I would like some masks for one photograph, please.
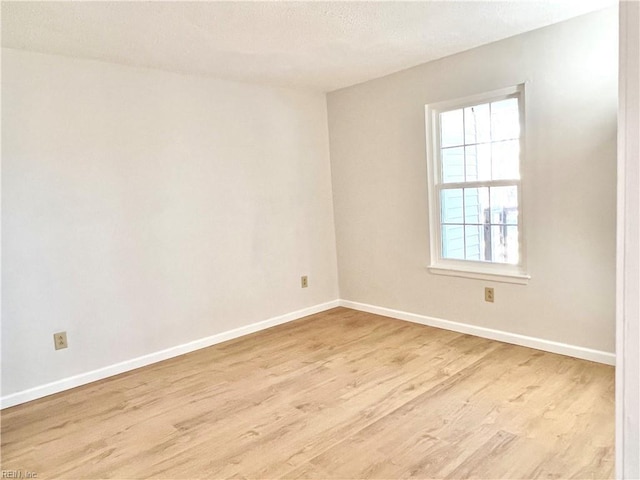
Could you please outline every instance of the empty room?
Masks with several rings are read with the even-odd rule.
[[[252,478],[366,479],[423,478],[634,478],[638,471],[637,402],[637,148],[638,3],[611,0],[537,1],[295,2],[2,2],[2,176],[1,469],[3,478],[130,479]]]

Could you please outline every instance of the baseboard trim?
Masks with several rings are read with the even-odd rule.
[[[610,365],[615,365],[615,354],[611,353],[563,343],[477,326],[392,309],[351,301],[339,300],[340,306],[352,309],[416,323],[503,342],[527,347]]]
[[[231,330],[223,332],[187,343],[179,345],[98,369],[62,379],[46,384],[4,396],[0,398],[0,408],[6,408],[20,404],[83,385],[178,356],[276,326],[331,309],[339,306],[339,299],[292,312]]]
[[[4,396],[0,397],[0,408],[6,408],[24,403],[103,379],[217,344],[331,309],[339,306],[388,317],[490,339],[610,365],[615,365],[615,354],[573,345],[457,322],[346,300],[335,300],[299,310],[224,332],[125,361]]]

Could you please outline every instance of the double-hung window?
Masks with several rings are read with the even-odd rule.
[[[470,98],[426,106],[428,143],[431,239],[431,272],[521,283],[526,283],[524,255],[524,239],[521,178],[524,126],[523,85]]]

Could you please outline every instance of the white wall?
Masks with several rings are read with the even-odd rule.
[[[328,94],[328,108],[340,290],[343,299],[604,351],[614,352],[615,278],[617,60],[617,11],[612,8],[482,47]],[[527,131],[523,188],[530,282],[525,286],[435,275],[427,272],[429,245],[424,119],[424,105],[515,85],[526,81]],[[495,286],[495,304],[484,303],[483,286]]]
[[[6,395],[331,300],[338,296],[325,95],[255,86],[81,60],[2,49],[2,209],[3,213],[2,394]],[[67,330],[69,349],[53,351],[53,332]],[[300,289],[300,275],[309,274],[309,289]]]
[[[640,479],[640,264],[640,46],[640,3],[633,1],[620,1],[620,81],[618,215],[617,326],[616,401],[616,478]]]

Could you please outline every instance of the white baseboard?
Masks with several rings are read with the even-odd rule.
[[[339,304],[344,307],[434,327],[522,346],[592,361],[609,365],[615,365],[615,354],[611,353],[563,343],[482,327],[440,319],[432,317],[366,304],[344,300],[340,300]]]
[[[317,313],[339,306],[339,300],[334,300],[251,324],[156,352],[129,360],[39,386],[4,396],[0,398],[0,408],[5,408],[13,406],[76,387],[168,359],[220,343]]]
[[[0,397],[0,409],[13,406],[109,377],[217,344],[340,306],[366,312],[476,336],[588,360],[609,365],[615,365],[615,354],[567,344],[471,325],[362,303],[343,300],[334,300],[224,332],[129,360],[80,374],[26,390]]]

